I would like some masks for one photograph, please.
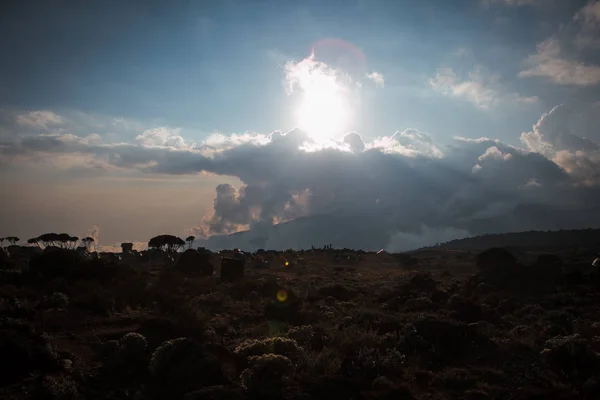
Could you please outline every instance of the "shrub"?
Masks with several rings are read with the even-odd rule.
[[[42,382],[42,388],[48,398],[55,400],[67,400],[80,398],[78,386],[76,382],[71,377],[59,375],[60,376],[45,376]]]
[[[167,397],[172,398],[178,397],[193,390],[208,386],[223,384],[227,382],[222,370],[221,364],[217,358],[207,352],[201,345],[186,338],[173,339],[165,342],[155,350],[150,360],[149,369],[156,385],[156,389]]]
[[[302,346],[309,345],[313,339],[315,335],[315,329],[310,325],[304,325],[302,326],[298,326],[290,328],[287,333],[287,336],[291,339],[302,345]]]
[[[501,248],[491,248],[486,250],[478,255],[477,258],[476,264],[479,269],[484,270],[495,268],[509,267],[515,265],[517,261],[515,256],[511,254],[508,250]]]
[[[332,297],[340,301],[347,301],[351,300],[352,296],[352,292],[345,287],[339,284],[333,284],[335,285],[327,286],[323,287],[318,290],[319,295],[323,297]]]
[[[26,377],[35,370],[46,372],[50,371],[58,367],[58,356],[48,337],[35,331],[30,326],[23,324],[10,322],[3,325],[0,329],[0,386],[2,386],[14,383]]]
[[[69,299],[67,295],[61,292],[55,292],[50,295],[44,296],[41,302],[42,307],[50,309],[63,309],[68,307],[69,303]]]
[[[277,397],[281,394],[286,379],[293,374],[294,368],[292,363],[289,358],[276,354],[266,354],[259,356],[251,356],[249,359],[249,367],[241,373],[240,378],[243,387],[251,394],[258,397]]]
[[[588,340],[582,338],[576,334],[569,336],[558,336],[546,341],[545,349],[540,353],[546,362],[560,371],[570,374],[574,374],[593,370],[600,367],[600,355],[593,350]]]
[[[138,333],[134,332],[130,332],[125,335],[119,340],[117,348],[117,352],[123,356],[129,358],[139,359],[145,354],[148,344],[146,338],[142,335]]]
[[[370,385],[373,380],[378,376],[394,376],[401,373],[401,369],[405,360],[405,355],[395,349],[387,349],[383,351],[377,348],[371,348],[363,347],[350,354],[342,361],[342,371],[348,378],[360,382],[364,385]]]
[[[282,355],[296,363],[304,357],[304,351],[295,340],[282,337],[274,337],[260,340],[254,339],[246,340],[237,346],[234,351],[234,354],[239,357],[242,364],[253,356],[261,356],[267,354],[271,354]]]
[[[46,249],[42,254],[34,256],[30,261],[29,268],[31,272],[40,276],[45,280],[48,280],[59,277],[65,277],[70,275],[74,269],[77,259],[77,253],[63,249]]]

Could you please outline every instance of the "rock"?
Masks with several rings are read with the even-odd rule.
[[[195,250],[189,249],[182,253],[174,267],[174,269],[179,271],[187,275],[198,276],[212,276],[214,272],[214,268],[210,261],[210,253],[204,252],[199,252]]]

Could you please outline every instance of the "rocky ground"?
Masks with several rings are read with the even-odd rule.
[[[600,275],[588,262],[574,258],[530,260],[524,265],[507,262],[478,266],[475,256],[467,252],[429,252],[414,255],[409,268],[395,258],[367,254],[352,263],[334,262],[324,254],[304,254],[306,266],[257,268],[247,265],[244,279],[231,283],[220,282],[218,269],[213,277],[194,277],[173,268],[161,269],[78,259],[71,253],[44,254],[22,270],[5,261],[0,276],[0,399],[15,399],[359,399],[600,399]]]

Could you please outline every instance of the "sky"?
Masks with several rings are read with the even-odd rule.
[[[251,229],[266,247],[309,246],[315,237],[336,244],[402,250],[468,235],[520,230],[598,227],[600,191],[600,114],[600,1],[527,0],[334,0],[324,1],[260,0],[30,1],[4,1],[0,7],[0,215],[0,236],[17,236],[25,240],[50,231],[82,236],[93,234],[104,250],[126,241],[142,246],[154,235],[169,233],[184,237],[191,234],[218,248],[218,236]],[[295,220],[284,234],[272,225]]]

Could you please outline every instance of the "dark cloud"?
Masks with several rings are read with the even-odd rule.
[[[359,133],[353,132],[349,132],[351,133],[346,134],[343,139],[343,142],[347,144],[353,152],[360,152],[364,151],[365,147],[365,144],[362,138]]]
[[[327,243],[363,248],[380,248],[389,245],[395,249],[403,249],[418,243],[480,233],[541,229],[573,228],[600,225],[600,215],[594,205],[600,200],[600,183],[598,146],[564,122],[569,115],[568,109],[559,107],[543,115],[530,131],[520,136],[525,148],[517,148],[489,138],[471,139],[456,138],[449,146],[440,149],[426,133],[411,129],[365,143],[358,133],[349,133],[340,141],[324,147],[299,130],[284,133],[277,131],[269,135],[212,136],[200,145],[189,144],[170,131],[156,130],[141,136],[137,144],[101,144],[96,138],[68,135],[32,136],[0,146],[0,161],[24,162],[29,157],[41,158],[72,154],[91,155],[112,167],[164,174],[192,174],[204,171],[224,176],[238,177],[245,185],[239,188],[226,184],[218,185],[212,213],[198,218],[200,224],[193,230],[197,235],[205,237],[251,229],[250,233],[227,238],[214,237],[207,242],[210,246],[283,247],[305,247]],[[152,139],[150,144],[139,143],[141,139]]]

